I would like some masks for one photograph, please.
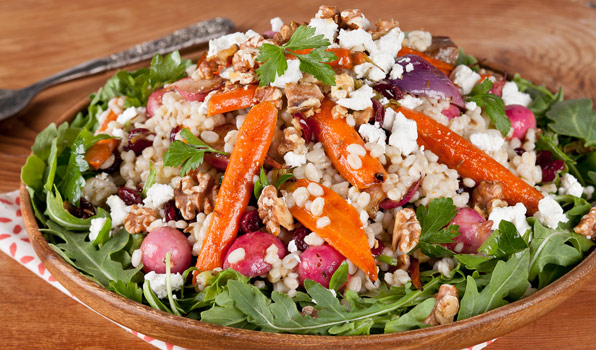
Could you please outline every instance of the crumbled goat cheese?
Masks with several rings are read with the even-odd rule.
[[[410,72],[414,70],[414,67],[412,63],[408,63],[405,67],[406,72]]]
[[[454,84],[455,84],[461,88],[463,94],[465,95],[470,93],[475,85],[479,82],[481,78],[479,74],[473,71],[472,69],[465,65],[458,65],[453,71],[450,76]]]
[[[152,271],[144,275],[144,279],[149,282],[151,288],[158,298],[162,299],[168,296],[168,293],[166,285],[166,274],[158,274]],[[172,291],[179,290],[184,284],[184,280],[180,272],[175,274],[170,274],[170,279],[171,287]]]
[[[174,198],[174,193],[173,189],[169,185],[163,184],[153,184],[147,191],[147,196],[143,201],[145,206],[155,209],[160,209],[165,203]]]
[[[209,41],[209,48],[207,56],[208,58],[216,55],[219,51],[230,48],[233,44],[240,44],[249,39],[260,34],[250,30],[245,33],[239,32],[233,33],[216,38]]]
[[[340,47],[352,50],[353,51],[362,51],[366,50],[370,52],[374,52],[377,48],[372,38],[371,34],[366,31],[362,29],[351,30],[347,30],[341,29],[338,36],[339,43]]]
[[[473,111],[477,108],[477,104],[473,101],[470,101],[465,103],[465,107],[467,111]]]
[[[306,158],[306,154],[299,154],[292,151],[286,153],[283,157],[286,164],[287,165],[291,167],[298,167],[302,165],[306,164],[307,160]]]
[[[408,119],[400,112],[396,113],[393,109],[387,109],[385,114],[394,114],[393,119],[392,132],[390,136],[388,144],[397,148],[401,151],[402,155],[408,155],[417,150],[418,149],[417,138],[418,137],[417,130],[417,126],[415,121]]]
[[[271,27],[271,31],[276,32],[280,32],[281,28],[283,25],[284,24],[281,18],[279,17],[275,17],[270,20]]]
[[[371,98],[374,97],[374,91],[370,86],[365,84],[357,90],[353,91],[349,94],[349,98],[338,99],[337,104],[342,106],[354,110],[363,110],[369,107],[372,107],[372,103]]]
[[[416,50],[422,52],[426,51],[432,43],[432,37],[431,33],[426,31],[415,30],[408,33],[408,40],[411,47]]]
[[[370,143],[375,143],[383,146],[384,150],[386,143],[386,134],[384,130],[379,127],[375,125],[367,124],[363,124],[359,127],[358,131],[364,140]]]
[[[110,214],[112,222],[112,226],[115,227],[122,225],[124,219],[130,211],[130,207],[128,207],[118,195],[112,195],[107,198],[106,202],[110,209]]]
[[[353,70],[356,75],[356,78],[360,79],[364,78],[368,79],[372,81],[378,81],[384,79],[386,75],[386,73],[373,64],[368,62],[364,62],[364,63],[354,66]]]
[[[527,222],[526,215],[527,209],[522,203],[518,203],[514,206],[502,207],[497,207],[492,210],[489,216],[488,220],[492,220],[493,224],[492,229],[494,230],[498,229],[499,225],[502,220],[508,221],[514,224],[519,234],[522,235],[530,228],[529,224]]]
[[[457,266],[457,264],[454,259],[449,257],[445,257],[437,261],[433,264],[433,270],[436,270],[445,276],[445,277],[450,278],[452,270]]]
[[[314,18],[309,22],[309,26],[315,28],[315,35],[324,35],[325,38],[329,40],[330,44],[334,42],[336,33],[337,33],[338,25],[331,19],[322,19]]]
[[[423,102],[423,100],[419,98],[417,98],[411,95],[405,95],[402,99],[398,100],[399,104],[404,107],[411,109],[415,109],[420,106]]]
[[[556,229],[559,223],[562,222],[564,223],[568,221],[568,219],[563,210],[561,206],[557,203],[553,197],[549,196],[545,196],[544,198],[539,201],[538,208],[538,212],[534,216],[544,225],[551,229]]]
[[[301,62],[297,59],[295,60],[288,60],[287,64],[288,68],[287,69],[282,76],[276,76],[275,80],[269,85],[280,88],[285,88],[286,84],[291,83],[295,83],[299,81],[303,76],[303,75],[299,67]]]
[[[405,34],[398,28],[394,28],[385,35],[374,42],[375,49],[369,51],[371,55],[375,55],[378,53],[382,53],[387,55],[393,58],[397,57],[398,53],[401,49]]]
[[[396,79],[401,79],[403,74],[403,66],[399,64],[394,64],[392,67],[390,74],[390,78],[395,80]]]
[[[395,61],[394,57],[389,55],[390,54],[383,53],[380,53],[376,54],[372,54],[371,59],[375,65],[383,71],[383,72],[388,73],[391,69]]]
[[[92,243],[96,239],[99,233],[106,223],[107,219],[105,218],[95,218],[91,220],[89,231],[90,231],[89,235],[89,239]]]
[[[525,93],[519,91],[517,84],[514,82],[508,82],[504,84],[502,91],[502,98],[505,105],[515,105],[513,104],[521,105],[525,107],[529,105],[532,100],[529,94]]]
[[[501,136],[485,133],[475,133],[470,136],[470,140],[474,145],[480,149],[485,152],[494,152],[499,150],[504,145],[505,141]]]
[[[561,178],[561,186],[558,191],[560,195],[565,195],[565,194],[574,196],[581,197],[584,191],[584,189],[575,177],[569,173],[565,173]]]
[[[137,111],[135,107],[129,107],[121,114],[117,117],[117,122],[122,125],[129,121],[136,116],[137,116]]]

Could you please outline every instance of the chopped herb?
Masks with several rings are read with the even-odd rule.
[[[184,141],[177,140],[170,144],[169,148],[164,155],[164,165],[167,166],[174,167],[181,166],[180,175],[184,176],[192,169],[198,168],[203,162],[205,152],[209,152],[223,154],[228,154],[228,153],[216,150],[195,136],[187,129],[182,129],[180,133]]]

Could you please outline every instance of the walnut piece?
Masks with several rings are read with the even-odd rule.
[[[343,27],[355,30],[358,29],[362,29],[366,30],[370,24],[363,14],[359,9],[348,9],[341,11],[341,15],[342,27]]]
[[[196,74],[197,78],[206,79],[210,79],[214,78],[215,74],[219,69],[219,66],[215,59],[209,58],[211,59],[205,59],[198,65],[197,69],[193,75],[193,79],[198,80],[194,78]]]
[[[398,268],[406,270],[410,267],[410,257],[406,254],[415,247],[419,242],[421,231],[421,227],[416,217],[414,210],[409,208],[405,208],[396,213],[392,240],[392,247],[394,251],[397,250],[400,254],[398,258]]]
[[[211,213],[214,208],[216,199],[217,191],[215,184],[215,179],[207,173],[197,172],[196,174],[192,174],[181,179],[179,184],[174,193],[175,205],[180,210],[182,217],[186,220],[193,220],[199,212],[203,212],[207,214]]]
[[[323,100],[324,96],[318,86],[314,84],[302,84],[290,83],[286,85],[285,92],[288,101],[287,112],[291,114],[299,112],[303,112],[311,111],[321,106],[321,101]]]
[[[322,5],[319,8],[318,12],[316,13],[315,18],[324,19],[332,19],[335,23],[339,24],[340,18],[340,13],[336,6],[332,6]]]
[[[276,45],[280,46],[286,43],[291,37],[299,26],[300,24],[293,21],[289,24],[285,24],[280,28],[280,32],[274,35],[273,40]]]
[[[381,19],[376,22],[376,27],[375,29],[371,31],[371,33],[373,40],[376,40],[380,38],[386,34],[394,28],[399,26],[399,22],[393,19],[389,20],[385,20]]]
[[[284,200],[277,196],[277,190],[275,186],[269,185],[263,189],[258,201],[258,213],[260,217],[265,225],[268,232],[276,236],[280,234],[281,231],[280,226],[282,226],[288,230],[294,230],[294,220]]]
[[[373,107],[367,107],[367,108],[361,111],[354,111],[353,114],[356,124],[357,125],[367,124],[373,117],[374,113],[374,111]]]
[[[474,209],[487,218],[494,208],[499,207],[505,207],[509,204],[502,199],[504,198],[502,185],[497,181],[493,182],[483,181],[472,191],[472,200]]]
[[[348,111],[345,107],[338,104],[337,104],[332,108],[331,112],[332,118],[335,119],[343,118],[347,117]]]
[[[255,98],[258,102],[269,101],[274,103],[278,109],[282,109],[281,108],[283,104],[282,98],[283,94],[282,94],[281,90],[275,87],[267,86],[263,86],[265,87],[260,87],[256,89],[255,94]]]
[[[349,93],[354,90],[354,79],[347,74],[343,73],[335,76],[336,85],[331,87],[331,92],[330,96],[335,99],[347,98]]]
[[[150,208],[142,207],[138,205],[131,205],[130,211],[127,215],[123,220],[126,231],[132,234],[146,232],[151,223],[156,220],[159,216],[157,210]]]
[[[424,321],[425,324],[432,325],[441,325],[453,322],[454,317],[457,313],[459,309],[458,291],[454,286],[447,284],[443,284],[435,296],[435,304],[431,313]]]
[[[594,207],[585,215],[584,215],[578,225],[574,228],[574,232],[581,235],[595,239],[596,237],[596,207]]]
[[[284,155],[289,152],[292,151],[299,154],[302,154],[306,152],[305,144],[305,140],[301,136],[298,131],[295,127],[288,127],[283,130],[283,136],[281,140],[278,145],[277,150],[280,155]]]

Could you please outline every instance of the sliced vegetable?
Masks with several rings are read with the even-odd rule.
[[[89,148],[85,154],[85,159],[94,170],[98,170],[101,166],[112,154],[114,150],[118,145],[120,141],[117,139],[106,139],[98,141],[93,145]]]
[[[464,102],[462,97],[458,90],[448,77],[444,73],[420,56],[414,55],[404,55],[396,60],[396,63],[402,65],[403,69],[402,79],[388,80],[397,86],[402,90],[415,95],[422,95],[433,98],[448,100],[459,107],[464,108]]]
[[[445,74],[447,76],[449,76],[454,67],[453,65],[437,59],[429,56],[424,53],[404,46],[398,53],[398,57],[401,57],[405,55],[414,55],[418,56],[422,58]]]
[[[513,174],[494,159],[448,128],[422,113],[403,107],[398,107],[394,109],[404,114],[407,118],[416,121],[419,136],[418,140],[439,157],[440,162],[453,169],[457,170],[461,177],[471,178],[478,183],[482,181],[499,181],[503,186],[504,199],[511,205],[520,202],[526,206],[531,215],[538,210],[538,202],[544,197],[540,192]]]
[[[387,178],[388,174],[379,160],[371,156],[367,150],[365,156],[356,156],[361,163],[360,167],[356,169],[351,166],[348,158],[355,154],[348,152],[348,146],[355,144],[359,146],[364,150],[364,142],[358,133],[352,126],[348,125],[344,118],[333,119],[331,111],[336,104],[329,100],[324,100],[321,106],[321,111],[308,119],[313,122],[313,131],[317,139],[322,142],[326,152],[335,167],[346,180],[360,189],[365,189],[371,187],[372,185],[381,183]]]
[[[209,99],[208,106],[208,116],[224,113],[249,107],[255,104],[254,96],[257,86],[245,86],[245,87],[215,94]]]
[[[185,100],[190,101],[197,101],[202,102],[210,91],[216,90],[222,86],[224,82],[222,78],[216,77],[212,79],[207,79],[195,80],[190,77],[186,77],[172,84],[174,88]]]
[[[325,203],[321,216],[315,216],[305,208],[295,205],[289,209],[292,215],[306,227],[317,234],[338,251],[366,273],[373,282],[377,279],[377,274],[375,262],[368,244],[368,240],[358,213],[354,207],[349,204],[337,193],[326,187],[306,179],[301,179],[294,182],[286,182],[282,187],[282,189],[292,192],[301,187],[306,188],[312,184],[319,186],[323,189],[323,196]],[[330,224],[322,226],[319,220],[326,217],[330,220]]]
[[[237,140],[229,161],[218,195],[211,223],[204,239],[202,248],[199,254],[196,267],[202,271],[208,271],[222,266],[227,249],[237,235],[240,217],[245,210],[252,193],[252,180],[262,165],[272,141],[276,125],[278,111],[272,102],[262,102],[251,109],[239,131]]]
[[[105,131],[107,128],[109,123],[117,120],[118,115],[111,110],[110,110],[108,114],[97,131],[99,133]]]

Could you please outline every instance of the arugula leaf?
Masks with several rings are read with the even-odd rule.
[[[505,106],[503,100],[498,96],[489,92],[493,84],[490,80],[486,79],[481,83],[476,85],[470,94],[466,99],[469,103],[470,101],[474,102],[484,110],[495,126],[504,136],[508,135],[511,127],[511,123],[505,112]]]
[[[178,140],[171,143],[164,155],[164,165],[167,166],[174,167],[181,166],[181,176],[185,176],[190,170],[198,168],[203,162],[205,152],[209,152],[223,154],[229,154],[215,149],[214,149],[192,134],[187,128],[181,130],[180,134],[186,142]]]
[[[39,157],[40,159],[45,161],[48,157],[50,152],[50,147],[52,142],[58,135],[57,127],[55,123],[51,123],[43,130],[37,135],[34,143],[32,147],[33,154]]]
[[[148,190],[155,182],[155,181],[157,174],[153,166],[153,164],[154,163],[150,162],[150,171],[148,176],[143,187],[142,194],[145,195]]]
[[[104,224],[100,230],[97,236],[93,242],[93,244],[97,245],[104,244],[110,237],[110,231],[112,227],[112,221],[110,217],[106,215],[105,220],[106,218],[106,220]]]
[[[130,282],[132,281],[125,282],[120,280],[116,281],[110,280],[109,282],[108,289],[126,298],[133,300],[137,302],[142,303],[143,291],[136,282]]]
[[[287,173],[278,177],[275,185],[277,189],[279,189],[283,183],[293,178],[295,176],[291,173]]]
[[[596,146],[596,115],[592,109],[592,101],[586,97],[582,99],[570,100],[558,102],[552,106],[545,116],[554,122],[548,124],[550,129],[559,134],[578,138],[584,141],[585,147]]]
[[[462,320],[488,311],[504,305],[509,302],[505,299],[508,297],[515,300],[522,296],[529,284],[528,279],[528,271],[530,256],[530,252],[526,249],[511,256],[507,262],[503,261],[498,261],[491,276],[489,283],[479,292],[475,279],[469,275],[467,277],[467,282],[465,291],[460,303],[460,307],[458,315],[458,320]]]
[[[583,216],[589,212],[592,206],[588,201],[582,198],[570,195],[560,195],[555,197],[555,199],[564,209],[566,215],[569,219],[568,223],[560,224],[571,231],[577,225]]]
[[[33,154],[27,158],[26,162],[21,171],[21,179],[28,187],[32,188],[35,192],[41,191],[42,187],[42,180],[44,172],[46,165],[44,161],[37,155]]]
[[[230,327],[234,327],[246,329],[256,329],[257,327],[247,322],[247,316],[236,307],[234,299],[230,295],[229,291],[227,289],[219,293],[215,298],[215,304],[211,309],[201,312],[201,321]]]
[[[300,70],[313,76],[326,85],[335,85],[335,73],[331,66],[324,63],[338,59],[334,53],[325,50],[331,43],[321,34],[315,36],[315,28],[302,25],[296,29],[296,30],[288,42],[282,46],[277,46],[266,43],[260,47],[257,61],[264,62],[257,71],[260,80],[259,85],[264,86],[268,85],[274,81],[277,76],[282,76],[288,67],[286,55],[291,55],[297,58],[300,62]],[[298,53],[295,51],[313,49],[309,52],[305,53]]]
[[[344,260],[333,274],[330,280],[329,287],[330,288],[328,289],[339,290],[347,280],[348,272],[349,269],[348,264],[346,260]]]
[[[375,259],[383,263],[385,263],[392,266],[397,266],[398,264],[397,258],[395,258],[385,255],[380,255],[376,257],[375,258]]]
[[[142,287],[143,293],[144,296],[150,306],[158,310],[163,311],[168,313],[172,313],[172,312],[157,296],[153,291],[150,286],[150,282],[149,280],[145,280]]]
[[[501,259],[528,248],[528,246],[524,240],[517,231],[516,227],[510,222],[502,220],[497,231],[496,229],[481,246],[478,251],[487,255]]]
[[[493,259],[494,258],[490,257],[474,254],[456,254],[454,257],[460,264],[464,265],[467,269],[474,270],[479,266]]]
[[[453,238],[459,236],[458,225],[451,225],[443,229],[453,218],[457,214],[457,210],[451,198],[439,198],[433,200],[429,203],[428,208],[422,205],[417,208],[416,213],[417,218],[421,226],[421,233],[419,243],[412,251],[420,248],[423,253],[431,257],[445,257],[455,255],[450,250],[438,244],[453,243]]]
[[[78,231],[88,230],[92,219],[95,218],[108,216],[107,212],[102,208],[98,208],[97,214],[94,216],[86,219],[78,218],[69,213],[64,207],[63,201],[59,191],[56,190],[47,192],[46,197],[46,211],[49,218],[58,224],[67,229]]]
[[[420,328],[425,328],[431,326],[423,322],[430,314],[435,304],[435,298],[429,298],[424,301],[405,314],[396,319],[386,323],[384,331],[387,333],[400,332]]]
[[[465,54],[463,49],[462,48],[458,48],[459,54],[456,62],[455,65],[466,65],[473,69],[476,73],[479,69],[478,61],[474,56]]]
[[[563,100],[564,96],[561,88],[555,95],[543,85],[538,86],[523,78],[519,74],[515,74],[513,80],[518,87],[519,91],[528,93],[532,97],[532,101],[528,107],[534,114],[537,120],[537,123],[540,128],[543,128],[547,125],[543,122],[545,113],[550,109],[552,105]]]
[[[142,266],[132,269],[123,269],[122,265],[112,259],[112,255],[125,247],[129,239],[129,234],[124,231],[120,231],[116,234],[98,249],[93,243],[85,240],[86,235],[72,232],[65,229],[58,224],[52,221],[48,221],[48,228],[42,231],[56,234],[65,241],[64,243],[54,244],[49,244],[55,251],[68,258],[67,261],[80,270],[92,277],[105,287],[109,287],[109,281],[117,281],[130,282]]]
[[[270,185],[270,183],[266,175],[265,171],[263,167],[261,167],[259,175],[259,179],[255,182],[253,190],[253,193],[256,199],[258,200],[264,188]]]

